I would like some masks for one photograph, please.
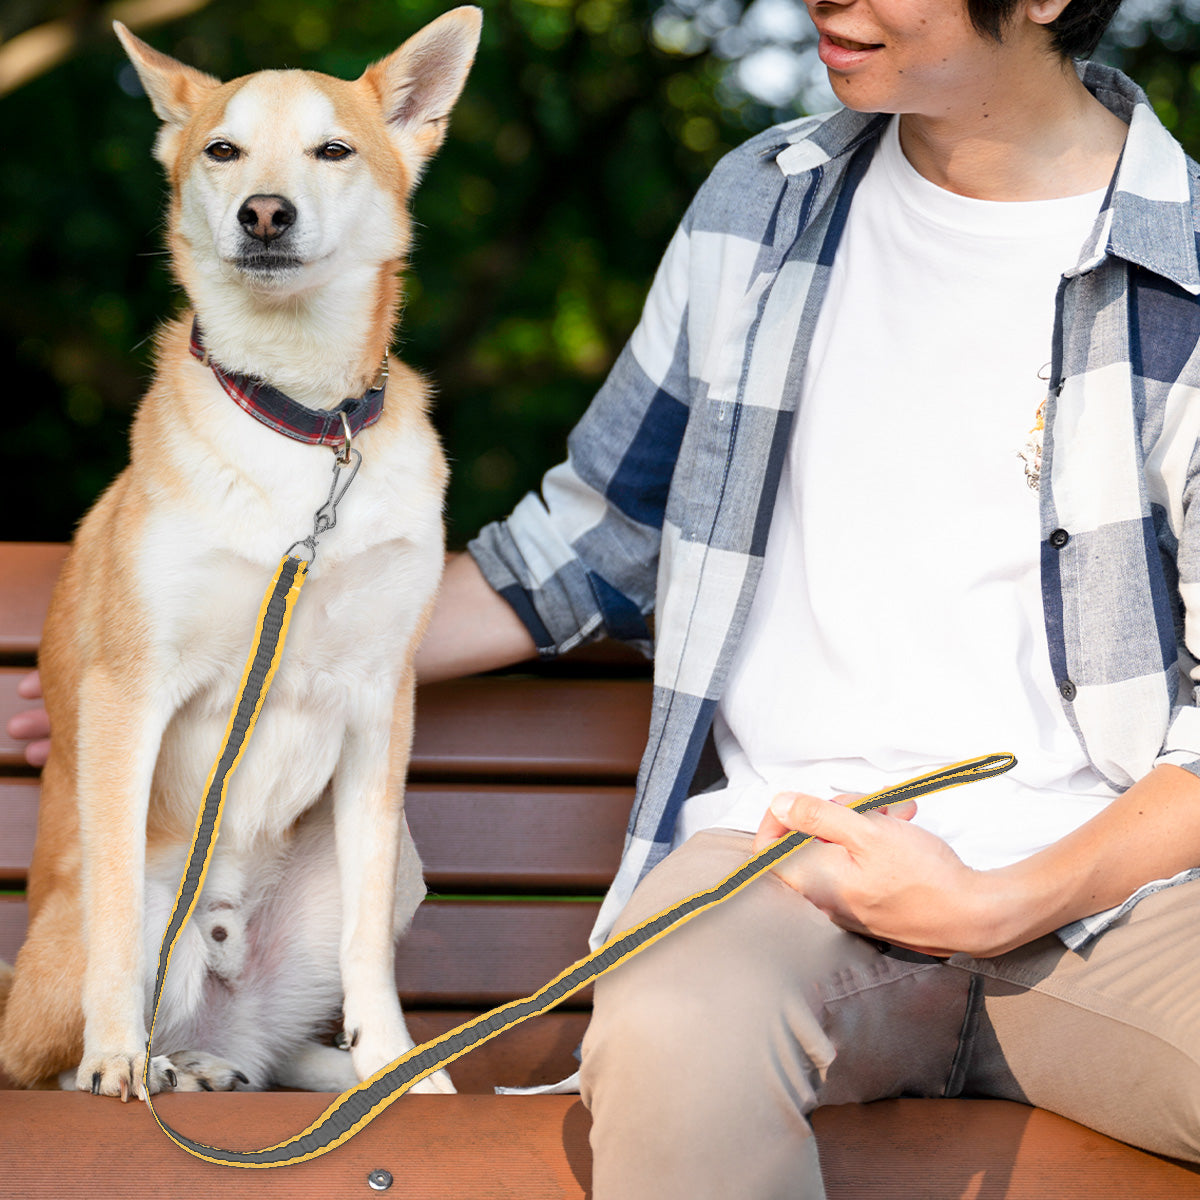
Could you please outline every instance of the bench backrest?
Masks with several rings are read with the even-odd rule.
[[[587,951],[586,939],[603,892],[616,867],[649,717],[650,686],[646,671],[633,656],[602,651],[538,673],[518,672],[431,685],[421,689],[406,808],[431,893],[397,955],[398,987],[417,1038],[432,1036],[474,1012],[529,993]],[[26,915],[23,893],[36,827],[38,773],[24,763],[20,748],[2,730],[10,715],[29,704],[16,696],[16,684],[33,665],[44,614],[65,546],[0,542],[0,959],[12,962],[24,936]],[[482,1048],[454,1073],[460,1087],[547,1081],[573,1069],[570,1053],[582,1032],[588,996],[572,999],[573,1010],[506,1036],[507,1044]]]

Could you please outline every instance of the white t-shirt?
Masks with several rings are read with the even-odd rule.
[[[894,119],[854,197],[805,373],[793,436],[777,498],[762,576],[713,729],[729,786],[686,801],[676,841],[710,826],[755,830],[771,798],[781,790],[867,793],[976,755],[1011,751],[1019,765],[1005,776],[919,799],[917,823],[941,836],[971,866],[990,868],[1016,861],[1055,841],[1102,809],[1116,793],[1093,771],[1063,713],[1049,665],[1040,589],[1038,496],[1027,484],[1021,454],[1045,393],[1058,280],[1074,262],[1099,210],[1104,192],[1042,202],[988,202],[952,194],[925,180],[904,157]]]

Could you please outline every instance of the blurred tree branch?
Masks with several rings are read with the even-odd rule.
[[[103,5],[89,4],[82,6],[71,16],[47,20],[12,37],[0,45],[0,97],[8,94],[69,58],[84,40],[101,32],[107,35],[113,20],[119,20],[135,31],[188,15],[204,7],[210,0],[117,0]]]

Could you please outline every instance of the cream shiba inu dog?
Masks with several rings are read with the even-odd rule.
[[[335,1091],[352,1085],[411,1048],[393,978],[393,945],[424,892],[403,813],[403,782],[411,741],[415,654],[441,574],[444,459],[426,415],[426,386],[402,365],[382,378],[411,231],[406,200],[443,135],[479,42],[480,10],[461,7],[439,18],[352,83],[298,70],[266,71],[223,84],[152,49],[118,24],[117,32],[162,123],[155,151],[171,182],[169,240],[174,270],[194,309],[165,328],[159,340],[156,377],[133,425],[131,462],[83,522],[50,606],[41,662],[55,745],[44,775],[38,839],[29,881],[30,931],[9,981],[0,1034],[0,1065],[22,1085],[59,1075],[63,1085],[126,1098],[140,1086],[152,972],[213,756],[219,748],[265,588],[284,551],[310,531],[348,437],[362,464],[312,564],[270,697],[229,791],[214,861],[194,916],[176,949],[156,1028],[151,1090],[280,1085]],[[341,1006],[347,1052],[317,1040]],[[423,1090],[453,1090],[444,1075],[427,1080]]]

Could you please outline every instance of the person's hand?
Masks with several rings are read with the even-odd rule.
[[[27,742],[24,752],[26,760],[30,765],[39,767],[44,765],[48,757],[50,728],[48,716],[44,708],[25,710],[13,716],[8,722],[7,733],[14,739]],[[21,680],[17,688],[18,695],[25,699],[34,700],[43,697],[39,673],[35,670]]]
[[[866,814],[847,808],[857,797],[843,796],[831,801],[797,793],[783,793],[776,797],[762,820],[754,842],[755,853],[791,830],[802,830],[819,840],[786,857],[773,869],[780,878],[827,915],[841,928],[941,958],[957,951],[986,954],[990,935],[982,873],[968,868],[942,839],[909,823],[917,808],[911,801]]]

